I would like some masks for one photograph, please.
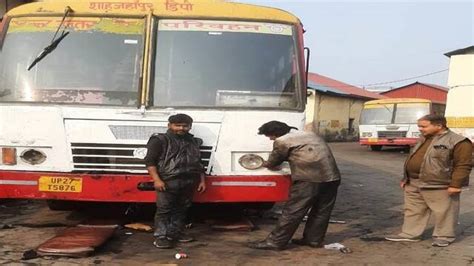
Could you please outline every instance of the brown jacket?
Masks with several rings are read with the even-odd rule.
[[[428,188],[446,188],[450,186],[456,187],[460,187],[462,183],[465,183],[469,176],[472,167],[469,159],[467,163],[459,164],[454,164],[453,155],[455,146],[461,142],[468,140],[468,139],[449,130],[440,135],[433,136],[430,145],[428,146],[422,162],[420,168],[419,178],[421,182],[421,187]],[[404,181],[410,181],[407,173],[407,163],[420,148],[426,140],[423,137],[412,150],[405,164],[404,171]],[[455,180],[453,180],[453,172],[460,172],[460,170],[464,170],[465,174],[461,176],[457,175]]]
[[[293,181],[297,180],[320,183],[340,180],[340,173],[335,160],[329,147],[322,138],[311,132],[293,131],[275,140],[273,150],[269,157],[268,162],[270,166],[278,166],[284,161],[288,161],[290,165],[292,178]]]

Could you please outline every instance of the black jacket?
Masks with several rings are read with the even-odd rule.
[[[151,136],[147,144],[147,154],[145,158],[145,162],[146,166],[156,166],[158,173],[163,180],[168,180],[180,175],[191,174],[199,174],[205,172],[202,163],[201,165],[200,147],[202,144],[202,140],[198,138],[194,138],[193,134],[188,134],[181,136],[168,131],[166,134],[155,134]]]

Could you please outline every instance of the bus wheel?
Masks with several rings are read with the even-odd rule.
[[[371,145],[370,148],[372,151],[381,151],[383,146],[381,145]]]
[[[57,211],[69,211],[77,209],[77,205],[76,202],[72,201],[56,200],[47,200],[47,206],[48,206],[50,210]]]

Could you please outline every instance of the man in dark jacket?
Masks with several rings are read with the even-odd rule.
[[[331,213],[336,201],[337,190],[340,183],[340,173],[330,149],[323,139],[311,132],[291,131],[291,129],[297,129],[278,121],[271,121],[259,127],[259,134],[264,135],[274,141],[273,150],[264,166],[273,170],[286,160],[290,163],[292,183],[289,198],[284,207],[275,229],[271,232],[265,240],[249,244],[250,248],[279,250],[284,249],[307,213],[311,209],[305,227],[302,239],[295,239],[291,242],[300,245],[306,245],[312,247],[321,247],[326,234]]]
[[[405,202],[404,211],[404,222],[401,234],[385,237],[390,241],[418,242],[427,225],[431,213],[435,215],[435,223],[432,245],[436,247],[446,247],[455,240],[455,229],[457,224],[460,205],[461,186],[468,181],[471,169],[472,144],[470,140],[453,132],[446,127],[446,120],[443,116],[435,115],[426,115],[418,120],[418,127],[423,136],[411,152],[405,164],[404,171],[404,177],[400,185],[404,191]]]
[[[154,134],[148,142],[147,147],[148,151],[145,160],[148,171],[154,182],[154,186],[157,192],[155,223],[155,238],[154,245],[159,248],[172,248],[175,242],[189,242],[195,240],[183,233],[185,219],[187,210],[191,205],[193,195],[196,188],[201,193],[205,191],[206,187],[204,177],[204,173],[200,158],[200,147],[202,143],[201,139],[195,138],[189,132],[192,126],[192,118],[184,114],[177,114],[169,118],[168,130],[166,134]]]

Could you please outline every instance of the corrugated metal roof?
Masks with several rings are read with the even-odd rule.
[[[444,54],[446,55],[444,56],[450,57],[454,55],[469,54],[473,54],[474,52],[474,44],[473,46],[469,46],[464,48],[455,50]]]
[[[308,88],[317,90],[318,91],[326,93],[332,93],[344,95],[348,95],[348,94],[344,92],[337,89],[333,88],[318,84],[312,81],[309,81],[308,84]]]
[[[386,96],[364,90],[364,89],[339,81],[333,79],[319,74],[313,73],[309,73],[308,78],[308,87],[309,87],[322,92],[331,93],[346,97],[362,98],[367,99],[378,99],[387,98]]]
[[[438,85],[417,82],[407,85],[382,93],[384,95],[393,98],[420,98],[430,100],[435,103],[447,104],[446,103],[448,88],[443,87]]]

